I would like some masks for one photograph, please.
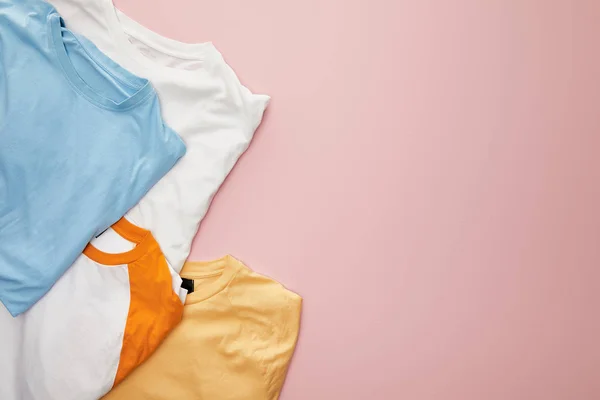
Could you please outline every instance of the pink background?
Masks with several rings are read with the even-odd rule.
[[[223,186],[198,234],[191,259],[212,259],[228,252],[301,294],[305,298],[301,337],[281,399],[286,400],[442,399],[447,400],[596,400],[600,398],[600,84],[599,74],[600,3],[596,0],[466,0],[444,1],[366,0],[242,1],[154,0],[119,0],[116,5],[151,29],[180,41],[213,41],[249,88],[272,95],[273,100],[252,145]]]

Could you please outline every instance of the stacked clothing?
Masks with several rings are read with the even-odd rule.
[[[276,282],[254,272],[230,255],[209,263],[186,261],[194,237],[212,199],[241,154],[247,149],[270,98],[254,94],[244,87],[212,43],[186,44],[167,39],[141,26],[115,8],[111,0],[7,0],[0,0],[0,302],[0,400],[100,399],[278,399],[298,335],[302,299]]]

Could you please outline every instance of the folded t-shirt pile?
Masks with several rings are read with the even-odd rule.
[[[298,335],[302,299],[278,283],[256,273],[231,256],[210,262],[186,261],[194,237],[216,191],[247,148],[267,106],[270,97],[249,92],[211,43],[185,44],[159,36],[118,11],[110,0],[0,0],[0,302],[0,400],[15,400],[160,399],[278,399]]]

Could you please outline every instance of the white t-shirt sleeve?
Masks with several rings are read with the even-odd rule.
[[[225,63],[221,67],[227,70],[222,74],[227,78],[226,81],[229,86],[229,93],[231,98],[237,101],[234,107],[232,107],[232,116],[237,113],[237,116],[231,119],[232,127],[235,125],[251,139],[255,131],[261,123],[264,113],[270,101],[270,96],[262,94],[255,94],[242,84],[233,70]]]
[[[270,101],[270,97],[267,95],[251,93],[246,87],[242,86],[241,90],[244,101],[246,112],[246,118],[249,130],[253,134],[260,124],[262,120],[265,111]]]

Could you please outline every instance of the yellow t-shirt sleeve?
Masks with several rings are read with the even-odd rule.
[[[229,297],[232,302],[249,302],[253,304],[245,304],[247,310],[255,310],[256,314],[251,317],[259,319],[245,326],[254,326],[255,332],[245,338],[253,341],[247,346],[254,349],[253,358],[261,364],[268,393],[268,400],[273,400],[277,399],[284,383],[288,367],[296,346],[299,334],[302,299],[299,295],[286,289],[283,285],[271,279],[253,272],[248,271],[247,275],[243,273],[239,275],[235,286],[230,288]]]
[[[278,313],[277,318],[274,318],[275,326],[274,333],[271,345],[264,354],[263,359],[266,372],[267,383],[269,390],[269,399],[277,399],[283,386],[289,364],[291,360],[297,341],[299,332],[301,308],[302,301],[301,297],[294,293],[282,288],[286,295],[282,297],[281,308]]]

